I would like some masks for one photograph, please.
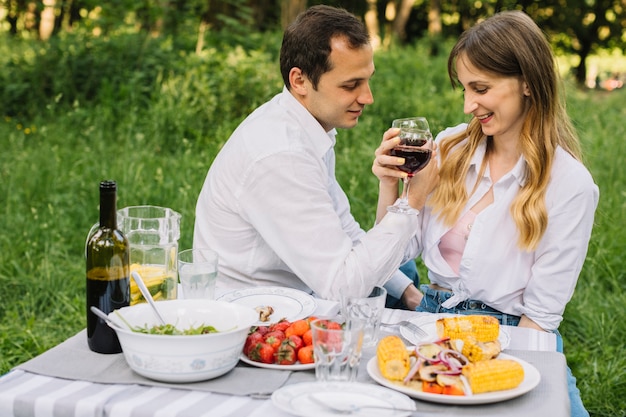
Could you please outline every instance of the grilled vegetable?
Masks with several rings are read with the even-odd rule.
[[[468,316],[450,317],[443,318],[437,320],[436,325],[438,336],[441,338],[460,339],[464,340],[472,336],[477,342],[488,342],[497,340],[499,333],[499,323],[497,319],[491,316],[479,315],[466,315]]]
[[[492,359],[497,357],[501,351],[501,345],[499,341],[481,342],[477,341],[474,337],[468,337],[464,340],[456,339],[450,341],[451,346],[457,351],[462,353],[470,362],[475,362]]]
[[[406,347],[400,337],[393,335],[382,338],[377,347],[377,358],[380,371],[383,376],[390,380],[402,381],[409,371],[410,365],[410,358]]]
[[[517,387],[524,380],[524,371],[522,365],[518,362],[508,359],[493,359],[469,364],[463,367],[462,373],[467,379],[473,394],[510,389]]]

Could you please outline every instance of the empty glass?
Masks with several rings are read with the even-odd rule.
[[[342,315],[351,320],[361,322],[364,334],[363,339],[363,347],[368,347],[375,346],[378,340],[378,335],[383,312],[385,307],[387,292],[385,288],[376,285],[367,297],[349,296],[342,297],[341,304]]]

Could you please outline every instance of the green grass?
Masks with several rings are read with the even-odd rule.
[[[191,247],[195,202],[210,163],[234,127],[251,110],[280,90],[281,82],[275,62],[276,48],[248,53],[241,50],[209,51],[199,58],[168,45],[139,43],[125,38],[103,45],[89,44],[98,51],[51,61],[49,54],[73,49],[56,46],[43,53],[41,47],[23,43],[19,48],[0,47],[0,178],[0,374],[60,343],[84,327],[84,243],[87,232],[98,217],[98,182],[103,179],[118,180],[118,207],[145,204],[168,206],[183,214],[180,249]],[[626,281],[623,252],[626,248],[626,169],[622,159],[626,152],[626,92],[581,91],[567,84],[569,110],[580,132],[588,165],[602,192],[589,252],[574,296],[567,308],[561,328],[568,362],[577,378],[584,402],[592,416],[618,416],[626,412],[626,308]],[[337,150],[337,176],[351,199],[355,217],[367,229],[374,221],[378,182],[371,172],[372,155],[391,119],[412,114],[427,115],[434,131],[464,121],[461,93],[451,91],[445,72],[445,57],[426,59],[426,49],[418,47],[381,53],[376,56],[377,71],[372,83],[376,102],[366,110],[357,128],[339,132]],[[101,78],[86,77],[91,94],[83,95],[79,85],[68,86],[72,67],[84,72],[100,63],[89,61],[89,65],[72,65],[72,59],[112,61]],[[144,65],[131,58],[137,54],[117,54],[123,49],[140,48]]]

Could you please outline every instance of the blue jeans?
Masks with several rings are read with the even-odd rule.
[[[460,303],[454,308],[448,309],[441,307],[441,304],[451,297],[451,292],[432,289],[427,285],[421,285],[419,289],[423,292],[424,297],[420,305],[415,310],[421,312],[463,314],[476,314],[489,315],[497,318],[502,325],[506,325],[517,326],[521,317],[500,312],[492,308],[478,300],[466,300]],[[576,385],[576,380],[568,366],[567,369],[567,376],[568,394],[570,399],[571,417],[589,417],[589,414],[585,408],[580,395],[580,392]],[[563,341],[558,329],[554,331],[557,337],[557,351],[563,353]]]

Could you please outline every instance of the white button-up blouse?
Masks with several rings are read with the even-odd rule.
[[[525,159],[521,157],[515,167],[496,183],[492,185],[488,167],[474,194],[470,198],[462,214],[478,202],[493,185],[494,202],[476,216],[461,261],[459,275],[455,274],[441,254],[439,248],[440,239],[450,229],[437,220],[428,207],[425,208],[414,246],[421,255],[428,270],[430,282],[452,290],[454,294],[444,307],[451,307],[466,299],[479,300],[493,308],[508,314],[525,315],[547,331],[558,328],[566,305],[572,296],[586,256],[600,191],[585,166],[559,147],[556,152],[546,196],[546,205],[548,213],[548,226],[537,249],[531,252],[520,249],[517,244],[519,234],[510,211],[510,205],[524,182]],[[474,188],[485,152],[487,143],[483,141],[473,157],[466,181],[468,193]],[[467,126],[463,124],[441,132],[436,140],[464,130]]]

